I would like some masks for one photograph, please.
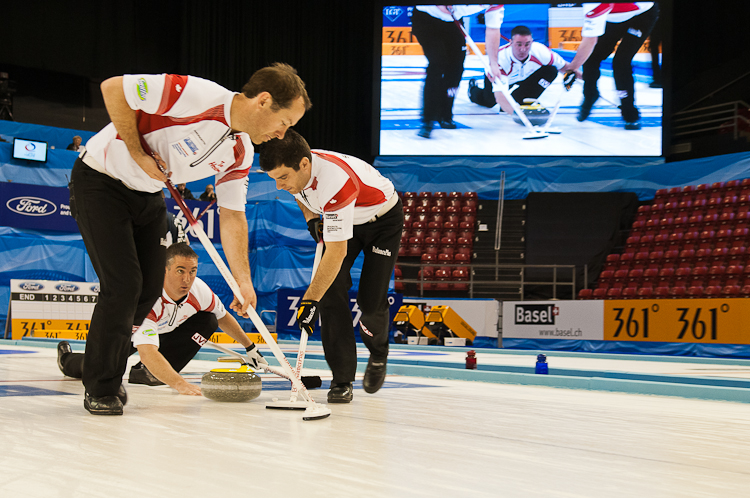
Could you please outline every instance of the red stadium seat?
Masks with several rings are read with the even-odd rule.
[[[638,288],[636,287],[627,287],[622,290],[621,294],[621,298],[624,299],[632,299],[636,297],[637,295]]]
[[[605,299],[608,288],[596,288],[598,289],[594,289],[592,295],[593,299]],[[750,293],[750,285],[748,285],[748,290]]]
[[[642,287],[637,289],[636,297],[640,299],[648,299],[652,298],[653,294],[654,291],[652,287]]]
[[[606,298],[609,299],[619,299],[621,296],[621,292],[622,292],[621,288],[617,288],[613,287],[606,291]]]
[[[703,297],[704,290],[703,286],[695,285],[697,286],[691,286],[687,289],[686,296],[689,298],[699,298]]]
[[[659,298],[666,298],[670,297],[670,288],[667,286],[659,286],[654,289],[654,297]]]

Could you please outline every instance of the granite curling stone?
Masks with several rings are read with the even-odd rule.
[[[215,369],[203,375],[201,383],[201,391],[204,397],[217,401],[228,402],[239,402],[248,401],[256,398],[260,395],[262,387],[262,381],[246,364],[237,369]]]

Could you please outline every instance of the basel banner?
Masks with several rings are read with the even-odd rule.
[[[539,339],[635,342],[750,345],[750,299],[695,299],[641,300],[503,302],[503,339]]]
[[[0,182],[0,226],[37,230],[49,230],[78,233],[78,227],[71,214],[69,202],[70,193],[68,188]],[[216,243],[220,242],[218,216],[216,204],[211,204],[204,214],[203,210],[210,205],[206,202],[194,201],[185,201],[195,217],[201,216],[199,222],[210,239]],[[168,211],[176,214],[176,221],[181,223],[185,227],[189,227],[187,222],[173,199],[167,197],[165,200]],[[196,240],[191,231],[187,231],[191,241]]]

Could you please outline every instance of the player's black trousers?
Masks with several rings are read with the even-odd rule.
[[[584,83],[583,93],[585,99],[594,100],[599,97],[597,83],[601,73],[600,68],[600,63],[610,55],[619,41],[619,45],[612,61],[615,84],[621,101],[621,111],[624,119],[631,122],[639,118],[638,113],[634,105],[634,81],[631,61],[650,33],[659,14],[658,6],[654,4],[650,9],[622,23],[606,23],[605,33],[599,37],[591,55],[582,66]]]
[[[455,96],[461,79],[466,51],[466,41],[459,27],[452,22],[445,22],[415,9],[412,18],[412,32],[419,42],[428,61],[423,91],[423,98],[422,121],[429,123],[435,121],[452,119],[453,114],[452,109]]]
[[[357,297],[357,303],[362,314],[360,320],[360,334],[374,361],[385,360],[388,354],[388,333],[390,326],[389,306],[387,292],[398,254],[403,226],[403,208],[400,200],[388,213],[374,222],[353,226],[353,237],[348,241],[346,257],[336,278],[320,302],[321,330],[325,358],[333,374],[332,385],[354,381],[357,363],[356,343],[353,331],[352,315],[350,311],[348,290],[352,287],[350,270],[360,252],[364,252],[364,259]]]
[[[159,335],[159,351],[165,358],[176,372],[180,372],[197,353],[204,341],[196,337],[196,333],[205,340],[209,340],[211,336],[218,328],[218,322],[214,314],[209,312],[198,312],[174,330],[168,333]],[[86,355],[79,353],[66,353],[60,358],[63,366],[63,373],[67,376],[75,378],[81,378],[83,373]],[[129,355],[136,352],[136,348],[131,346],[129,351]]]
[[[558,72],[556,66],[543,66],[535,71],[525,79],[510,86],[517,86],[517,88],[510,94],[519,105],[523,105],[525,99],[538,99],[541,95],[551,84],[557,76]],[[492,83],[485,74],[484,89],[477,86],[471,87],[469,91],[469,97],[472,102],[490,108],[494,107],[497,103],[492,89]]]
[[[165,263],[165,247],[160,244],[166,233],[166,207],[160,192],[148,193],[131,190],[119,181],[92,169],[78,159],[74,165],[69,186],[71,213],[77,222],[90,259],[100,281],[100,290],[91,321],[86,346],[87,359],[83,373],[83,382],[87,392],[93,396],[115,396],[121,383],[130,349],[133,326],[141,324],[162,291]]]

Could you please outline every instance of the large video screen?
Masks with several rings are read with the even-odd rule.
[[[375,153],[382,156],[657,156],[663,155],[663,62],[661,41],[665,24],[659,2],[606,3],[419,5],[395,5],[382,8],[382,29],[379,104],[379,144]]]

